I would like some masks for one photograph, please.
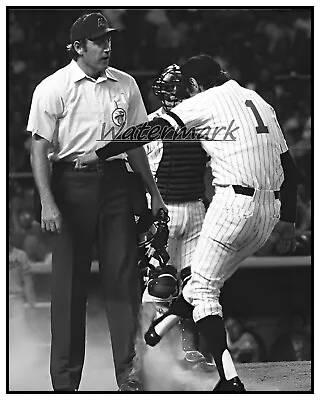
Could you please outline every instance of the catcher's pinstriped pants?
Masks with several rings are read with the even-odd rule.
[[[180,270],[186,267],[191,266],[191,262],[194,250],[197,244],[205,215],[205,207],[202,200],[192,202],[174,203],[170,203],[167,205],[170,218],[168,225],[169,230],[168,251],[170,258],[169,263],[175,266],[179,272]]]

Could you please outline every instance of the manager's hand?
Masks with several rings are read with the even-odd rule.
[[[75,167],[76,169],[80,169],[84,168],[88,165],[93,163],[99,160],[99,159],[95,151],[89,153],[87,153],[80,156],[79,155],[75,162]]]
[[[276,245],[276,249],[277,253],[284,255],[285,254],[290,254],[294,252],[296,248],[297,242],[296,244],[295,225],[296,224],[279,220],[274,229],[272,233],[273,235],[277,236]]]

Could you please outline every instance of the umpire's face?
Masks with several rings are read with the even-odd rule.
[[[81,63],[83,64],[94,73],[100,72],[104,70],[108,67],[111,54],[111,38],[110,34],[107,34],[95,39],[87,39],[86,43],[86,47],[82,49],[81,58]]]

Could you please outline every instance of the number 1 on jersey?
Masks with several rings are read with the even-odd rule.
[[[256,107],[252,101],[253,100],[246,100],[245,103],[245,105],[251,109],[256,119],[258,125],[256,128],[257,134],[265,134],[269,133],[268,127],[264,125],[263,121]]]

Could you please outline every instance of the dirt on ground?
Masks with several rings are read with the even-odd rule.
[[[50,326],[48,309],[37,310],[37,314],[32,324],[20,330],[10,345],[9,374],[9,391],[27,391],[48,392],[52,390],[49,376],[50,336]],[[207,373],[191,370],[187,370],[181,366],[181,348],[177,341],[178,336],[173,329],[167,337],[161,341],[159,345],[153,348],[148,347],[144,353],[142,364],[147,391],[159,392],[164,391],[186,392],[193,391],[211,391],[218,380],[218,374],[214,372]],[[311,363],[307,361],[297,362],[258,363],[254,364],[241,364],[237,365],[238,372],[248,391],[265,392],[305,392],[311,390]],[[107,323],[104,316],[96,316],[88,318],[87,350],[80,391],[101,392],[110,392],[117,391],[117,387],[114,374],[110,340]]]
[[[262,390],[269,391],[291,391],[295,392],[304,391],[311,391],[311,361],[294,361],[290,362],[273,362],[263,363],[241,364],[236,367],[241,377],[246,384],[247,390],[262,391]]]
[[[217,371],[211,372],[205,372],[200,368],[186,369],[183,360],[184,355],[181,344],[181,334],[176,326],[165,335],[157,346],[153,347],[146,346],[143,340],[139,341],[140,345],[137,349],[137,353],[142,354],[143,360],[140,364],[142,364],[145,388],[149,391],[211,391],[219,379]],[[274,392],[285,391],[294,392],[307,391],[311,391],[311,362],[307,361],[297,361],[293,362],[278,362],[237,364],[236,369],[241,379],[244,383],[247,391],[267,392],[276,391]],[[144,333],[150,324],[150,311],[146,307],[144,311],[140,316],[140,325],[144,327]]]

